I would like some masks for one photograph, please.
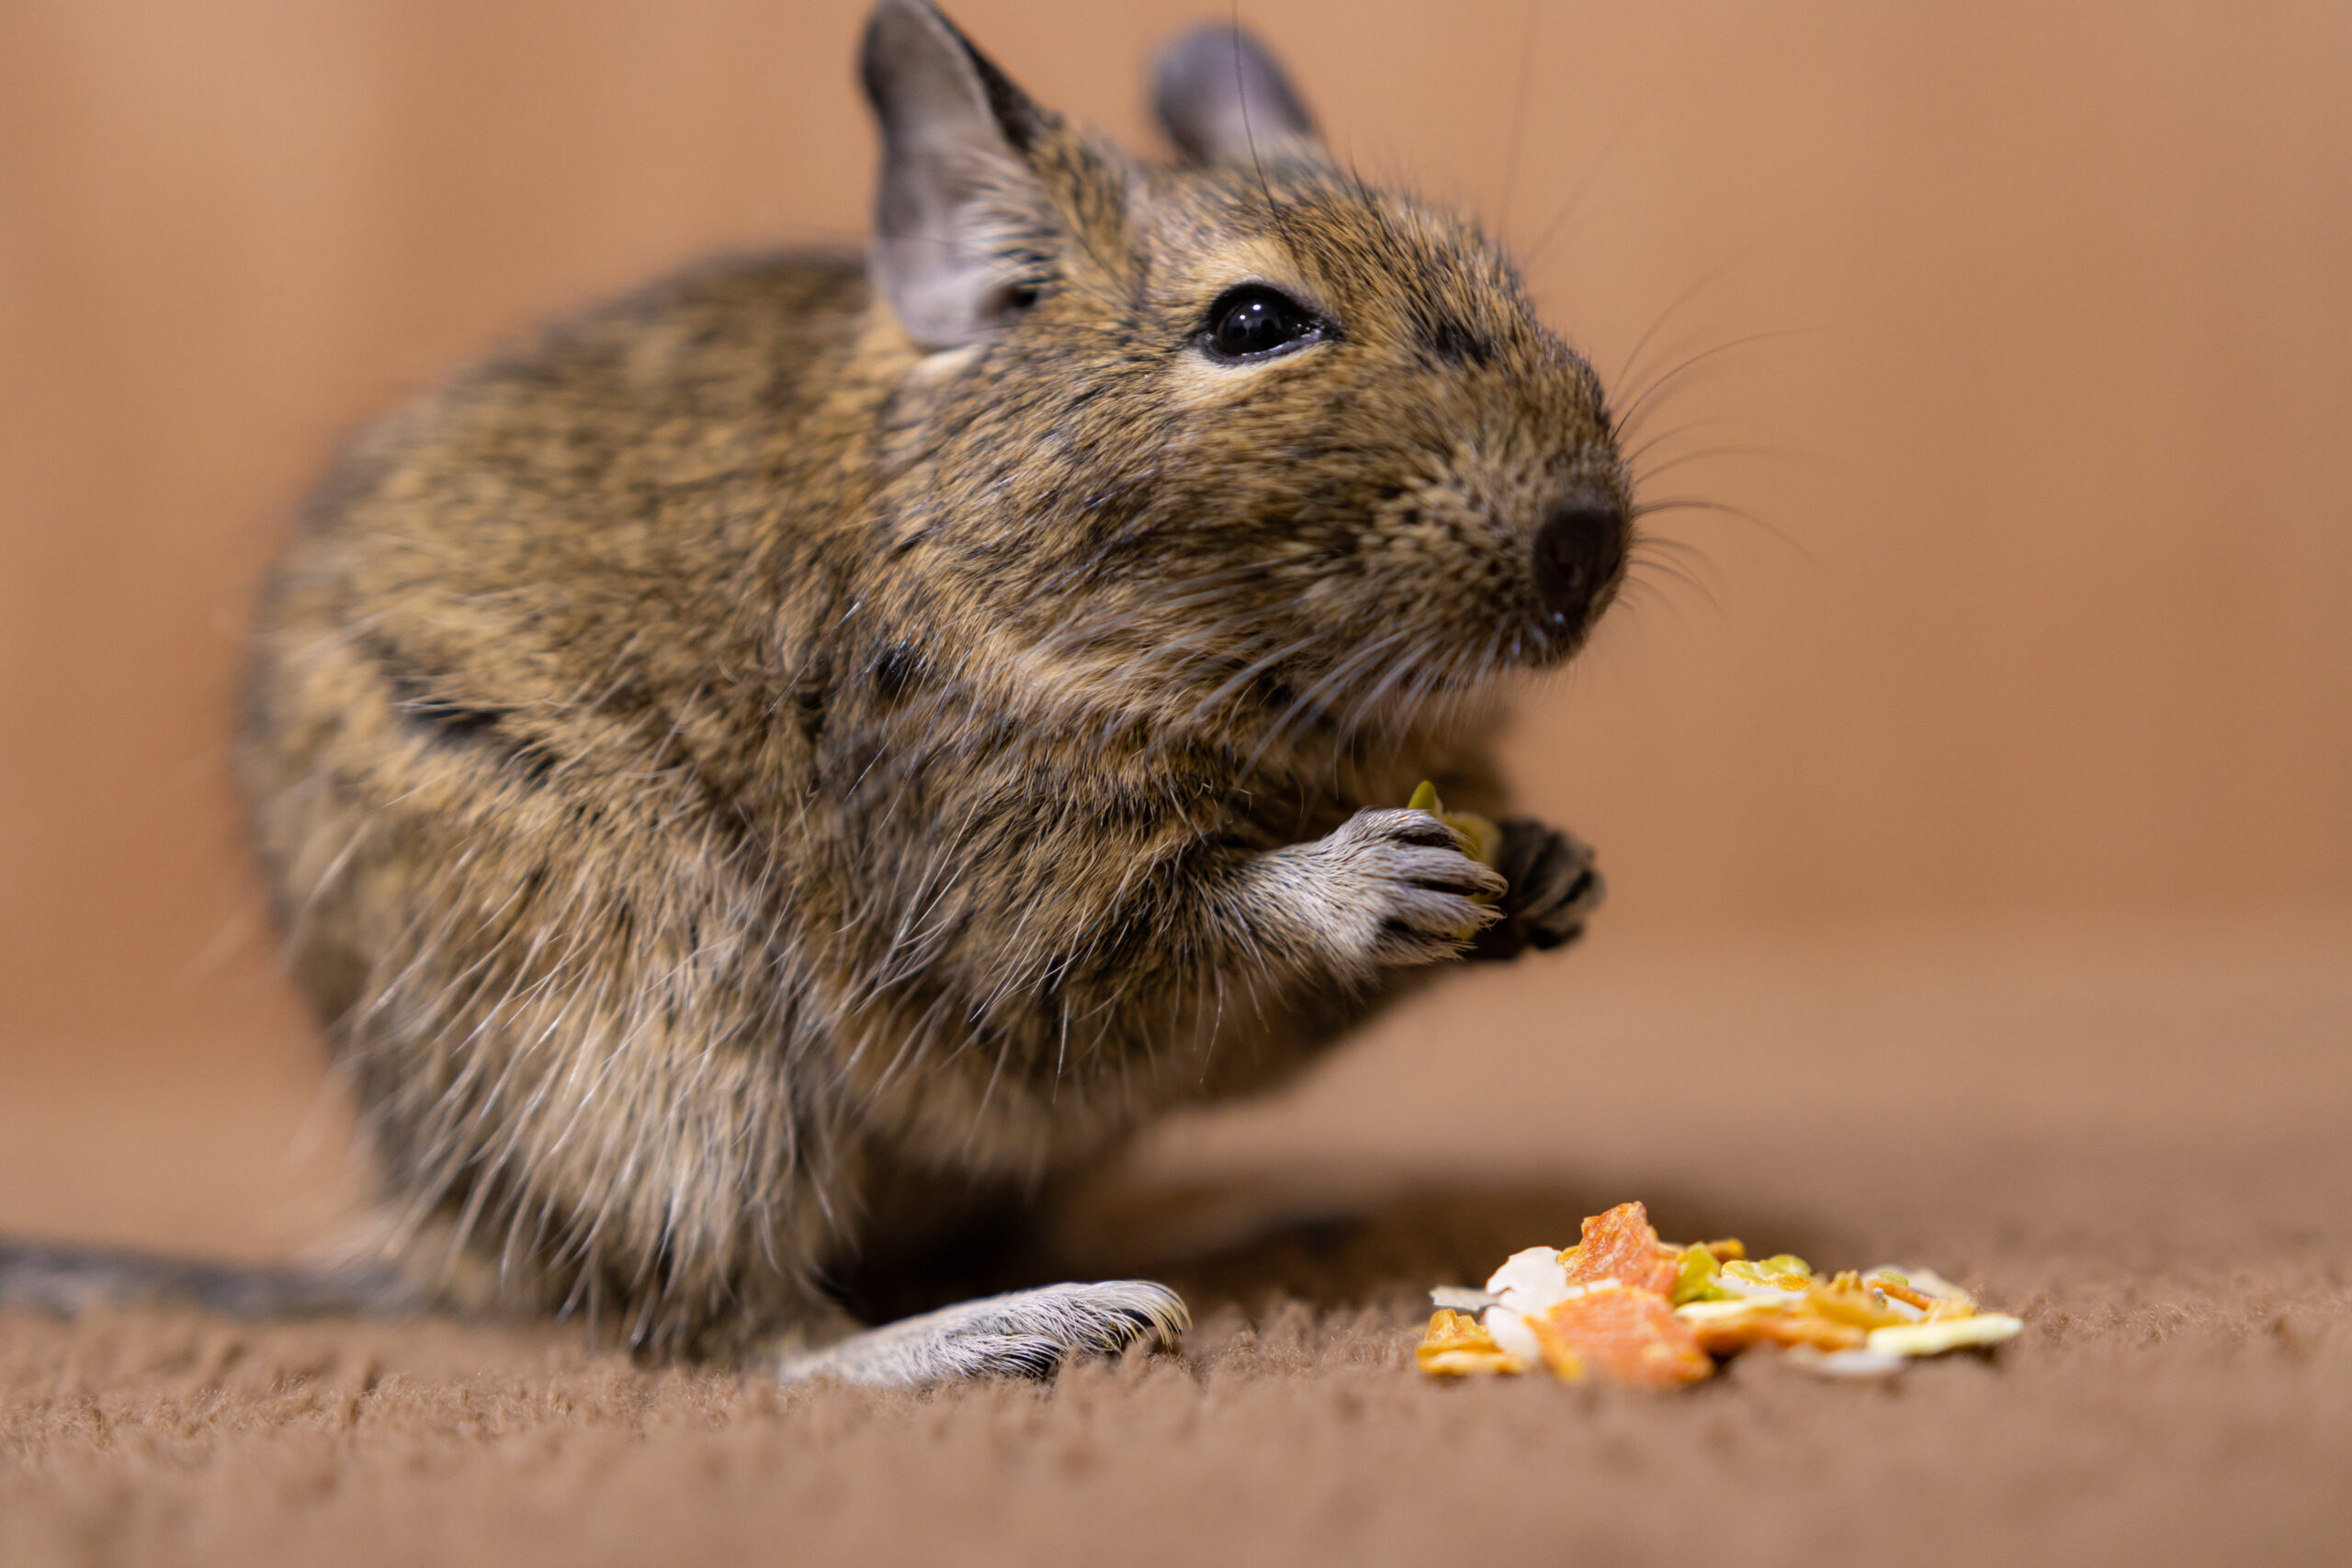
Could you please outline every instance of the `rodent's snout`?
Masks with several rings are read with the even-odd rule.
[[[1546,607],[1561,619],[1578,620],[1589,612],[1598,595],[1615,580],[1623,566],[1627,547],[1627,517],[1622,502],[1598,487],[1581,486],[1555,507],[1536,532],[1534,546],[1535,578]]]

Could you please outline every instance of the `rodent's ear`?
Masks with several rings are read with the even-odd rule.
[[[1323,162],[1328,157],[1308,110],[1279,64],[1259,41],[1236,27],[1212,23],[1179,38],[1160,53],[1154,73],[1153,99],[1156,115],[1166,134],[1189,162],[1205,164],[1285,160]]]
[[[861,77],[879,122],[883,149],[869,272],[911,338],[930,348],[945,348],[977,341],[1017,313],[1034,294],[1034,281],[1023,276],[1015,234],[1050,204],[1023,154],[1055,118],[1038,107],[926,0],[880,0],[869,19],[861,51]]]

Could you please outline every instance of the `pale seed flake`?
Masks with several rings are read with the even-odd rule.
[[[1874,1353],[1912,1357],[1938,1354],[1952,1348],[1987,1347],[2003,1343],[2020,1334],[2024,1325],[2019,1318],[2006,1314],[1981,1314],[1973,1315],[1873,1329],[1866,1341],[1866,1348]]]

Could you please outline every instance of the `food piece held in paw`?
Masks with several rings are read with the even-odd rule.
[[[1484,1292],[1443,1286],[1431,1292],[1441,1306],[1417,1355],[1425,1371],[1445,1374],[1520,1371],[1540,1365],[1566,1382],[1595,1378],[1662,1390],[1704,1380],[1719,1359],[1761,1345],[1787,1353],[1789,1363],[1830,1377],[1855,1379],[1889,1376],[1911,1358],[2003,1344],[2024,1327],[2016,1316],[1979,1312],[1974,1298],[1930,1270],[1888,1268],[1819,1276],[1804,1259],[1784,1252],[1753,1261],[1736,1239],[1682,1246],[1660,1241],[1641,1202],[1627,1202],[1584,1220],[1579,1244],[1563,1252],[1538,1247],[1515,1254],[1488,1280]]]
[[[1472,813],[1448,811],[1443,807],[1432,781],[1425,780],[1415,789],[1406,809],[1429,812],[1464,839],[1464,853],[1490,868],[1495,868],[1501,841],[1501,830],[1488,819]],[[1467,942],[1478,936],[1476,927],[1454,931],[1455,940]],[[1474,902],[1489,906],[1495,901],[1489,895],[1472,895]]]
[[[1466,840],[1465,854],[1490,867],[1497,867],[1502,835],[1498,824],[1476,813],[1445,809],[1432,781],[1423,780],[1408,802],[1408,809],[1428,811]]]

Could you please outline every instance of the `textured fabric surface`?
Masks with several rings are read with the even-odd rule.
[[[1077,1369],[1050,1388],[994,1384],[917,1396],[639,1367],[561,1327],[328,1322],[256,1327],[171,1312],[0,1320],[0,1562],[1654,1562],[1712,1554],[1750,1562],[2340,1561],[2352,1520],[2352,925],[2317,919],[2168,931],[1608,954],[1440,987],[1295,1097],[1173,1128],[1061,1230],[1071,1266],[1150,1270],[1186,1292],[1201,1321],[1182,1356]],[[1584,1213],[1640,1196],[1668,1236],[1733,1234],[1831,1266],[1928,1262],[2028,1318],[2028,1333],[1994,1358],[1952,1357],[1882,1385],[1825,1384],[1759,1356],[1679,1396],[1525,1382],[1434,1386],[1410,1369],[1422,1287],[1479,1278],[1512,1248],[1569,1239]]]

